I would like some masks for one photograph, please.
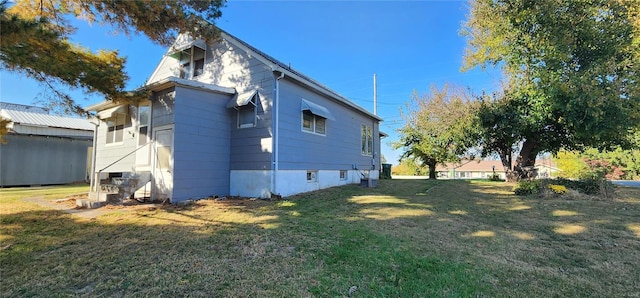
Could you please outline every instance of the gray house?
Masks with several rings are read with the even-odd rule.
[[[91,193],[115,191],[113,184],[127,187],[126,195],[143,190],[155,200],[169,199],[173,202],[216,195],[228,195],[266,198],[274,194],[285,196],[344,184],[360,183],[361,179],[377,179],[380,167],[380,145],[379,118],[326,87],[229,34],[223,32],[221,39],[212,45],[182,34],[162,59],[145,86],[154,92],[150,99],[136,106],[115,104],[107,101],[88,107],[101,121],[97,133],[96,158],[93,172],[96,178]]]
[[[11,103],[0,103],[0,117],[11,121],[8,126],[9,134],[2,137],[7,142],[0,145],[0,187],[63,184],[86,180],[88,176],[89,155],[91,151],[94,126],[88,120],[50,115],[48,110],[43,108]]]

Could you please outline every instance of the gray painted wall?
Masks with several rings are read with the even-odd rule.
[[[0,146],[0,186],[36,185],[55,184],[65,184],[85,180],[87,173],[87,158],[88,148],[92,146],[92,141],[56,137],[13,135],[6,135],[2,137],[8,141]]]
[[[173,193],[172,201],[178,201],[191,198],[202,198],[212,195],[228,195],[229,191],[230,128],[231,122],[235,123],[235,118],[232,119],[230,110],[225,107],[231,96],[181,87],[176,87],[174,146]]]
[[[270,143],[272,123],[271,113],[274,84],[274,78],[272,69],[254,57],[249,55],[240,48],[234,46],[223,40],[212,47],[208,46],[205,55],[205,62],[204,73],[193,80],[225,87],[235,88],[240,95],[250,90],[258,90],[260,97],[257,114],[257,126],[252,128],[237,128],[237,111],[230,108],[228,112],[232,118],[228,126],[231,132],[230,147],[231,145],[230,170],[271,170],[271,148],[266,149]],[[150,79],[149,83],[155,82],[171,76],[179,76],[179,60],[165,55]]]
[[[374,142],[374,151],[379,155],[380,149],[377,121],[351,109],[342,104],[311,91],[289,80],[283,79],[280,83],[280,136],[279,169],[284,170],[350,170],[355,163],[360,170],[371,170],[372,156],[365,156],[361,154],[361,124],[367,124],[373,128]],[[318,135],[302,131],[301,100],[304,99],[323,106],[329,110],[336,120],[327,119],[326,126],[326,136]],[[376,160],[376,170],[381,168]]]
[[[272,130],[271,107],[271,92],[259,89],[260,102],[256,105],[257,119],[256,126],[247,128],[237,128],[237,112],[234,108],[229,110],[232,118],[231,125],[229,126],[231,133],[230,148],[231,146],[231,162],[230,169],[235,170],[271,170],[271,153],[272,149],[271,144]]]

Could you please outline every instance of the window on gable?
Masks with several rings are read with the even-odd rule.
[[[362,149],[361,153],[364,155],[373,155],[373,137],[372,128],[369,126],[363,124],[362,126],[361,133],[361,141]]]
[[[181,63],[179,77],[183,79],[188,79],[190,76],[191,71],[190,62],[186,61],[188,62],[185,62]]]
[[[170,55],[179,60],[179,77],[183,79],[191,79],[199,76],[204,73],[205,55],[205,50],[197,46],[192,46],[182,50],[174,53]]]
[[[129,115],[123,114],[115,114],[111,117],[106,119],[107,128],[106,141],[107,144],[118,143],[123,142],[124,136],[124,128],[128,123],[127,119]]]
[[[193,77],[197,77],[203,74],[204,70],[204,58],[199,59],[194,61],[194,70]]]

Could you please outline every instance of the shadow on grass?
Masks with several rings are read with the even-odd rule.
[[[576,295],[621,296],[638,292],[638,274],[633,264],[640,257],[638,205],[633,203],[550,200],[517,197],[509,194],[510,186],[465,181],[383,180],[376,189],[346,186],[295,196],[285,201],[202,201],[184,208],[172,206],[108,214],[91,221],[55,211],[28,211],[2,216],[2,249],[0,253],[1,296],[126,296],[311,296],[344,296],[355,285],[360,296],[463,296],[494,295],[557,296]]]

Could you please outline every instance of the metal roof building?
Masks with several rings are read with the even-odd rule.
[[[0,187],[58,184],[62,184],[86,180],[92,143],[94,125],[84,119],[50,115],[48,110],[44,108],[10,103],[0,103],[0,117],[11,121],[7,126],[9,133],[1,138],[6,142],[0,145]]]

